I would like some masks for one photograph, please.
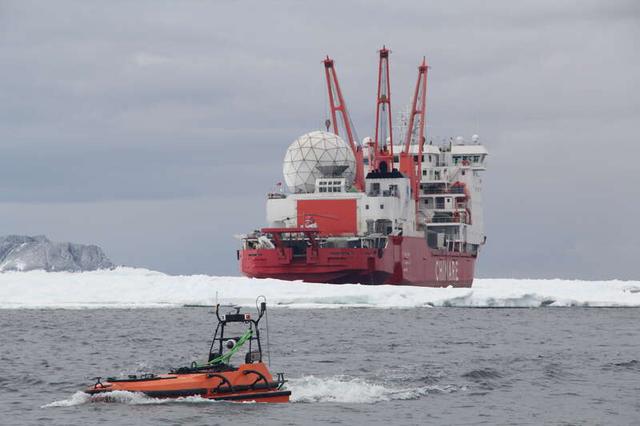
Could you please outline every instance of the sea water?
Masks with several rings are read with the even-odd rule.
[[[135,424],[227,425],[232,424],[489,424],[638,424],[640,420],[640,310],[631,308],[540,307],[536,308],[464,308],[454,307],[366,308],[310,309],[268,307],[271,372],[285,372],[293,402],[286,404],[268,404],[213,402],[196,397],[165,401],[122,391],[108,401],[79,392],[95,376],[115,376],[132,373],[160,372],[204,358],[216,323],[211,308],[86,308],[82,309],[0,309],[0,423],[4,425]],[[46,302],[44,294],[32,294],[39,303]],[[159,300],[149,289],[149,301]],[[94,295],[103,304],[105,294]],[[371,302],[366,297],[356,302]]]

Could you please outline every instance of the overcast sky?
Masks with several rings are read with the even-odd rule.
[[[265,193],[280,179],[284,150],[299,134],[319,128],[325,119],[326,101],[321,60],[328,53],[333,59],[360,138],[373,132],[377,51],[384,43],[391,48],[392,101],[396,110],[407,105],[422,55],[429,61],[428,132],[432,140],[478,133],[490,152],[490,164],[484,180],[485,214],[488,239],[476,268],[481,277],[639,278],[640,238],[638,229],[640,180],[640,1],[500,1],[490,2],[254,1],[0,1],[0,234],[45,234],[55,240],[99,244],[116,263],[175,273],[238,274],[235,235],[264,225]]]

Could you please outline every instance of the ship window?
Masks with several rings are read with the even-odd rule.
[[[369,205],[367,203],[365,206],[366,211],[367,210],[369,209]]]
[[[477,163],[478,162],[480,161],[480,156],[477,155],[473,157],[473,161]]]
[[[384,204],[380,204],[380,209],[384,209]]]
[[[423,176],[426,176],[427,174],[427,170],[425,169],[424,168],[422,172]]]
[[[396,162],[400,161],[399,160],[399,156],[398,155],[394,155],[393,157],[393,161]]]
[[[326,188],[324,187],[320,187],[319,190],[319,192],[326,192]]]

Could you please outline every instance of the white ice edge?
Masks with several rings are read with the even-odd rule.
[[[306,308],[331,308],[354,307],[394,308],[429,307],[538,307],[543,306],[640,307],[640,281],[590,281],[551,279],[476,279],[472,288],[435,288],[400,286],[375,286],[312,284],[271,279],[260,280],[241,277],[225,277],[201,275],[173,276],[144,269],[121,267],[117,269],[80,273],[35,271],[0,273],[0,309],[51,308],[74,309],[109,308],[163,308],[187,305],[211,305],[217,302],[253,306],[258,295],[265,295],[271,307]]]

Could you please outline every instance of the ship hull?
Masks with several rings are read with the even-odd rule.
[[[255,278],[272,278],[290,281],[299,281],[319,283],[344,284],[348,283],[372,285],[384,284],[435,287],[472,287],[476,256],[471,254],[430,249],[423,238],[394,236],[390,238],[387,247],[378,249],[360,248],[307,248],[305,253],[295,253],[291,248],[259,249],[245,249],[238,252],[241,270],[244,275]]]

